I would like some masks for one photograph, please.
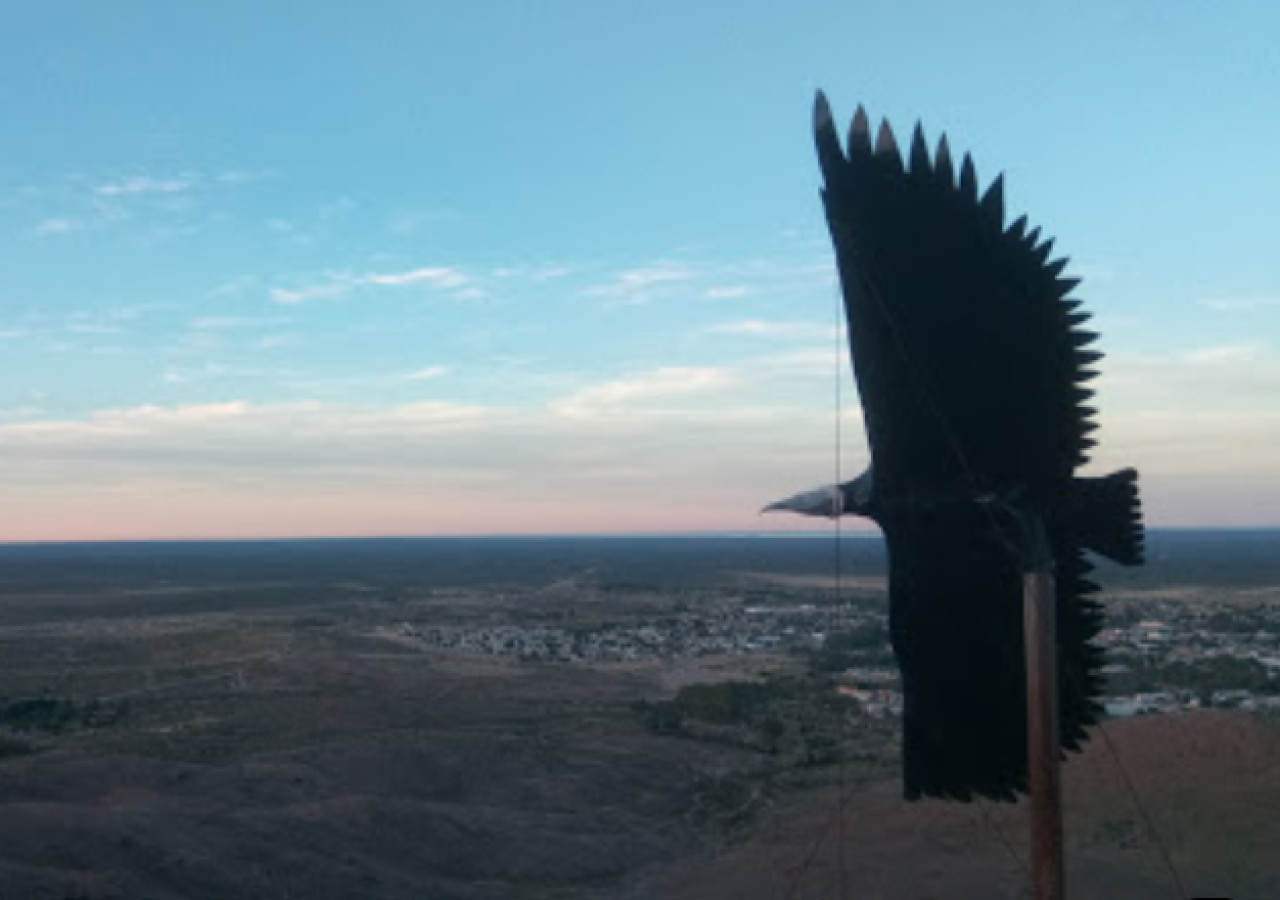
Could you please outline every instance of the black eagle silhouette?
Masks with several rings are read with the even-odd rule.
[[[872,518],[884,531],[890,563],[890,631],[904,686],[903,764],[905,796],[1012,799],[1027,787],[1026,690],[1022,622],[1022,572],[1017,529],[1029,511],[1042,521],[1056,571],[1061,744],[1076,750],[1099,715],[1101,650],[1091,643],[1101,619],[1086,549],[1131,566],[1142,562],[1143,540],[1136,471],[1128,468],[1098,479],[1073,476],[1094,443],[1089,381],[1102,354],[1086,348],[1098,335],[1080,327],[1088,317],[1069,296],[1079,280],[1061,277],[1067,260],[1049,260],[1052,242],[1027,229],[1025,216],[1005,227],[1002,176],[979,195],[977,174],[967,154],[956,171],[945,135],[931,154],[918,124],[905,162],[885,121],[872,142],[867,113],[859,106],[842,149],[825,96],[817,94],[814,133],[825,184],[823,196],[843,290],[851,349],[871,454],[869,471],[849,483],[798,495],[767,507],[825,516],[853,513]]]

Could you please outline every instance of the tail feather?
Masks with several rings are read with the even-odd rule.
[[[1144,535],[1136,469],[1126,468],[1102,477],[1072,479],[1071,523],[1081,546],[1123,565],[1140,565],[1144,558]]]

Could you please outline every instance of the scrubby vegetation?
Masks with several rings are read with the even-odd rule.
[[[94,699],[82,702],[67,698],[40,697],[14,700],[0,699],[0,724],[14,731],[23,732],[41,732],[57,734],[76,729],[104,727],[116,724],[128,715],[128,701],[104,702]],[[0,756],[5,755],[0,748]]]
[[[1280,694],[1280,678],[1256,660],[1224,656],[1219,656],[1187,661],[1160,663],[1140,660],[1130,665],[1127,670],[1110,675],[1108,679],[1108,692],[1115,694],[1130,694],[1171,690],[1188,691],[1208,705],[1214,691],[1247,690],[1256,694]]]
[[[733,744],[776,757],[785,765],[820,766],[835,762],[848,727],[849,716],[856,711],[857,703],[836,693],[828,680],[809,676],[772,677],[758,682],[733,681],[690,685],[681,689],[671,700],[636,704],[647,726],[655,732]]]
[[[844,630],[834,631],[827,635],[822,647],[813,653],[810,664],[813,670],[820,673],[840,672],[856,666],[871,666],[894,665],[888,630],[883,620],[874,620],[859,624]]]

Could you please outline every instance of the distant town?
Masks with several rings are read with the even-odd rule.
[[[1104,701],[1108,713],[1115,717],[1205,707],[1253,709],[1280,708],[1280,607],[1259,597],[1255,602],[1236,592],[1227,599],[1216,599],[1210,591],[1204,597],[1167,599],[1116,597],[1109,611],[1112,624],[1100,634],[1097,642],[1107,650],[1108,662],[1104,669],[1115,692]]]
[[[889,647],[883,594],[860,594],[853,602],[833,603],[829,593],[804,600],[787,591],[774,596],[709,590],[685,593],[669,614],[628,622],[533,624],[502,623],[428,624],[406,622],[382,627],[382,636],[432,649],[568,664],[588,664],[746,654],[787,654],[808,656],[816,669],[829,675],[838,693],[857,701],[862,712],[870,716],[897,715],[901,710],[898,675]],[[1112,718],[1206,707],[1251,709],[1280,708],[1280,608],[1261,597],[1255,603],[1237,593],[1219,601],[1212,596],[1158,598],[1144,593],[1103,596],[1108,623],[1095,641],[1107,651],[1105,710]]]

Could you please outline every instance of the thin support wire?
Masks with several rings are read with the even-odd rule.
[[[833,825],[843,818],[849,798],[846,797],[831,816],[823,823],[817,835],[812,842],[799,866],[792,870],[791,878],[784,896],[784,900],[795,900],[800,896],[798,892],[802,878],[812,866]]]
[[[842,450],[843,432],[841,419],[843,400],[842,380],[844,347],[841,326],[843,322],[843,295],[838,282],[834,287],[833,327],[834,335],[834,462],[833,533],[834,537],[833,568],[834,608],[839,609],[843,596],[843,571],[841,550],[843,501],[843,492],[840,487],[842,479]],[[805,853],[803,860],[792,872],[785,896],[786,900],[797,898],[803,876],[812,865],[833,824],[837,830],[837,857],[839,893],[840,900],[847,900],[846,831],[846,807],[849,801],[846,782],[845,751],[847,732],[847,721],[842,711],[839,722],[837,751],[838,773],[838,797],[834,813],[824,824]]]
[[[1166,868],[1176,888],[1179,900],[1189,897],[1167,846],[1154,823],[1115,747],[1105,727],[1100,726],[1096,730],[1102,735],[1104,743],[1113,759],[1131,797],[1143,820],[1146,830],[1155,844]]]
[[[1028,865],[1021,857],[997,822],[991,818],[989,804],[979,796],[978,803],[982,818],[988,829],[997,836],[1000,842],[1005,848],[1022,877],[1030,879],[1031,873]]]
[[[834,340],[834,472],[837,501],[834,519],[834,573],[835,609],[840,610],[843,601],[842,580],[842,535],[841,520],[844,510],[842,483],[842,420],[843,346],[841,331],[843,307],[843,295],[837,283],[834,289],[833,325]],[[845,809],[847,801],[845,759],[847,739],[847,718],[843,709],[837,706],[839,717],[837,753],[839,770],[838,866],[840,900],[847,900]]]
[[[981,490],[982,486],[952,423],[933,395],[922,368],[912,356],[897,322],[877,286],[872,265],[859,261],[855,267],[860,276],[866,289],[888,326],[903,363],[917,385],[930,413],[937,422],[971,489],[976,492]],[[995,537],[1018,563],[1025,563],[1024,556],[1003,531],[993,512],[990,504],[980,503],[980,507]]]

